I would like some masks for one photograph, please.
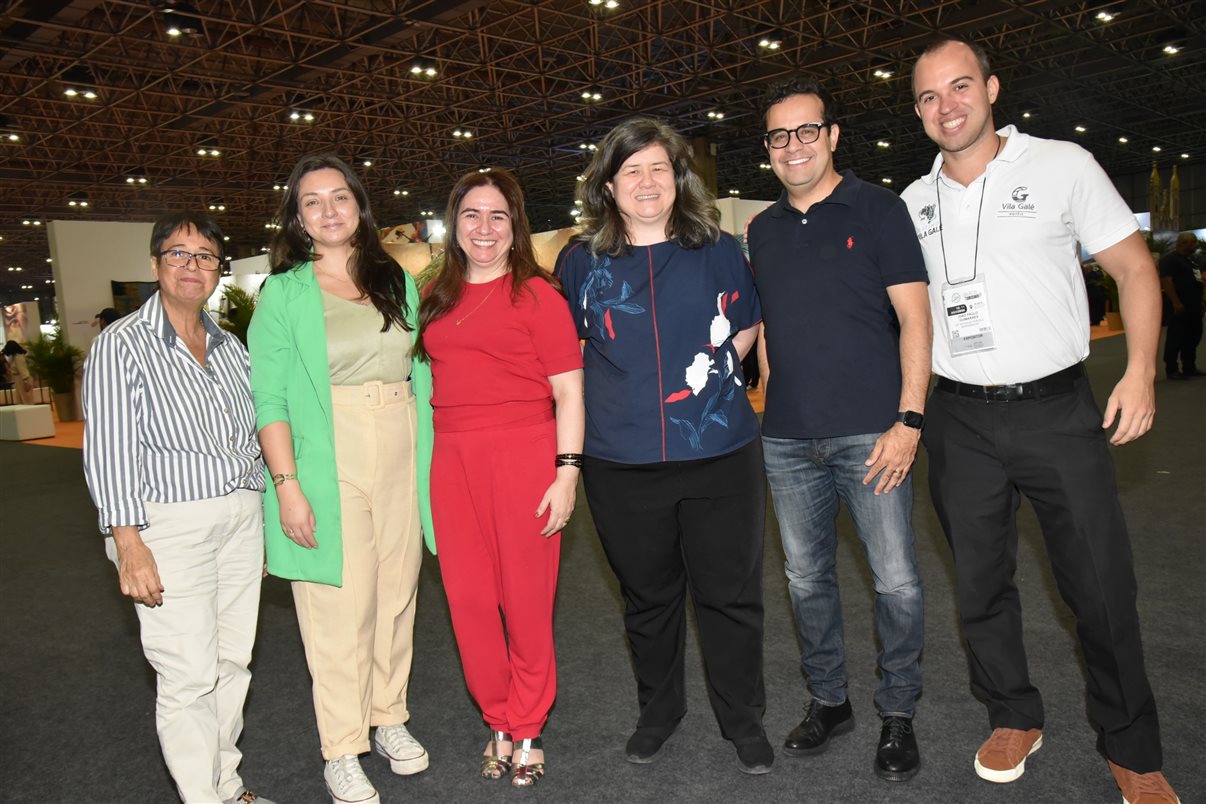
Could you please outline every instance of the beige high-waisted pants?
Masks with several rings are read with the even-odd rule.
[[[369,751],[369,727],[403,724],[408,720],[407,690],[412,658],[412,641],[421,546],[415,463],[416,404],[408,382],[332,387],[336,456],[342,513],[343,585],[339,587],[307,582],[292,583],[296,610],[313,686],[314,704],[322,752],[325,760]]]

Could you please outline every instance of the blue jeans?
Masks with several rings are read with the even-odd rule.
[[[840,501],[846,505],[866,553],[874,584],[876,625],[881,647],[878,658],[881,680],[873,701],[880,715],[912,716],[922,683],[919,659],[923,644],[923,597],[916,563],[911,522],[912,500],[911,475],[893,492],[875,496],[874,486],[861,483],[868,469],[864,464],[880,433],[832,438],[808,439],[763,438],[765,464],[786,558],[786,569],[797,628],[803,645],[801,662],[814,698],[826,705],[839,705],[848,698],[842,618],[836,572],[837,516]]]

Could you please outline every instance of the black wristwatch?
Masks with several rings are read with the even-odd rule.
[[[908,427],[919,430],[923,429],[924,421],[924,414],[914,411],[902,411],[897,414],[896,421],[901,423]]]

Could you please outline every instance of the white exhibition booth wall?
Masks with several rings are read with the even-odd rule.
[[[86,350],[98,333],[93,317],[102,309],[114,305],[111,281],[153,282],[149,252],[152,223],[73,221],[49,221],[47,228],[55,286],[58,317],[69,343]],[[230,261],[232,276],[223,278],[209,305],[216,314],[224,285],[231,282],[253,294],[258,290],[269,269],[266,254]],[[771,202],[732,198],[718,200],[723,230],[741,235],[747,220]],[[387,249],[413,275],[429,263],[434,247],[427,243],[386,242]],[[550,271],[557,254],[574,232],[572,228],[533,234],[539,260]]]

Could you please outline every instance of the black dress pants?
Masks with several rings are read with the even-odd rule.
[[[1179,370],[1188,372],[1197,369],[1196,360],[1196,352],[1203,333],[1202,309],[1198,308],[1186,308],[1180,313],[1172,313],[1167,319],[1167,329],[1163,357],[1167,372],[1174,373]],[[1178,370],[1178,358],[1181,364]]]
[[[724,737],[732,741],[764,734],[762,559],[766,488],[760,441],[756,439],[732,454],[702,460],[635,465],[585,458],[584,488],[606,556],[620,583],[625,606],[624,621],[637,677],[639,709],[638,729],[667,737],[685,714],[684,665],[687,591],[692,592],[710,700]]]
[[[1162,758],[1156,704],[1145,672],[1136,603],[1137,592],[1131,547],[1118,497],[1106,432],[1086,377],[1080,377],[1071,391],[1036,400],[985,402],[936,389],[927,407],[924,441],[929,457],[929,478],[934,504],[954,557],[958,604],[967,641],[972,689],[986,703],[992,728],[1041,729],[1044,719],[1041,694],[1030,682],[1023,639],[1020,600],[1014,581],[1017,548],[1016,513],[1022,495],[1030,500],[1037,514],[1059,592],[1075,616],[1087,672],[1087,710],[1098,733],[1098,751],[1117,764],[1140,773],[1161,770]]]

